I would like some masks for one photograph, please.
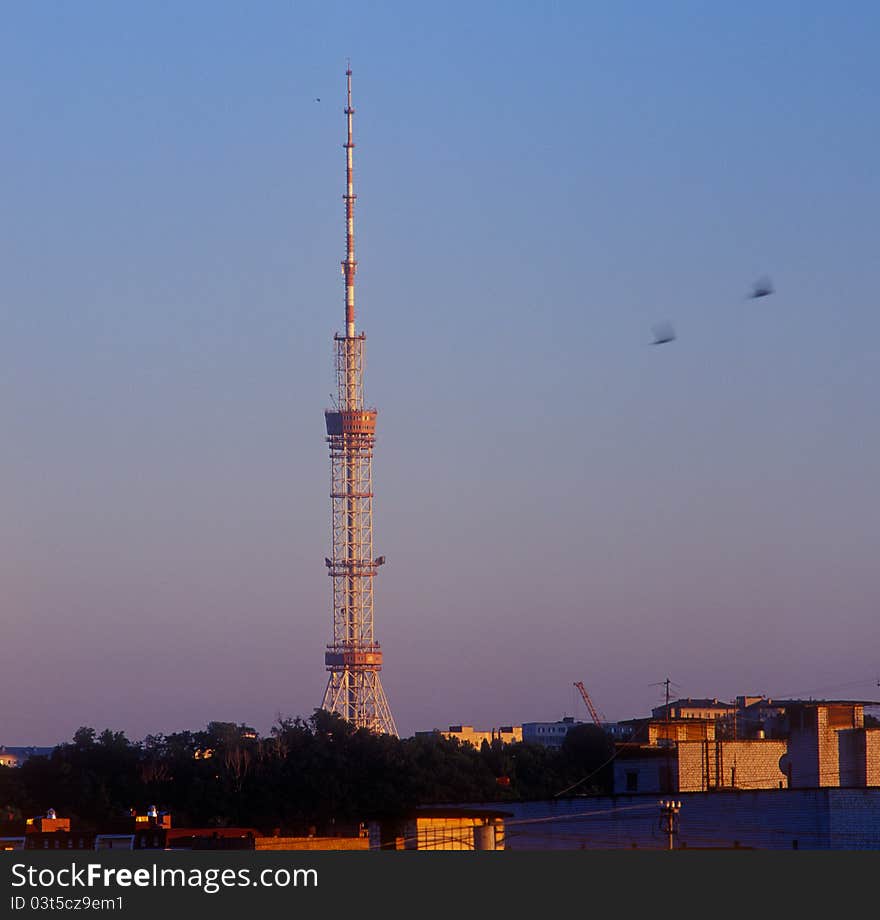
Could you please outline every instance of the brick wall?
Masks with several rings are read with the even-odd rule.
[[[254,850],[309,850],[313,851],[362,850],[369,850],[369,841],[367,837],[267,837],[256,837],[254,843]]]
[[[824,707],[818,707],[816,711],[817,715],[818,757],[819,786],[840,786],[840,760],[839,756],[840,746],[838,731],[829,724],[829,710]]]
[[[787,750],[786,742],[779,740],[754,740],[746,741],[684,742],[678,744],[678,771],[679,791],[706,791],[719,788],[762,789],[786,788],[788,784],[787,776],[780,767],[780,762]]]
[[[866,785],[870,787],[880,786],[880,729],[865,729],[866,749],[866,760],[867,764],[866,773]]]

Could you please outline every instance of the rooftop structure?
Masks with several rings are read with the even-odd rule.
[[[419,808],[403,817],[387,818],[376,818],[369,821],[369,849],[374,850],[501,850],[505,848],[505,820],[512,812],[483,807],[476,808],[452,806]]]
[[[722,701],[716,698],[704,699],[682,698],[652,709],[652,714],[655,719],[669,718],[678,719],[696,718],[701,719],[715,719],[725,717],[731,714],[735,708],[734,704]]]

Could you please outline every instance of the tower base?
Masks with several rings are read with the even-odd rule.
[[[357,670],[346,668],[341,670],[331,672],[325,691],[321,708],[327,711],[336,713],[359,728],[366,728],[377,733],[399,736],[381,684],[378,671],[374,670]]]

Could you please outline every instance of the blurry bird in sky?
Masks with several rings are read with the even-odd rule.
[[[752,290],[748,296],[749,299],[755,299],[766,296],[774,293],[774,288],[769,277],[764,276],[753,284]]]
[[[671,324],[667,322],[663,322],[652,326],[654,337],[652,344],[657,345],[664,344],[675,340],[676,336],[675,332]]]

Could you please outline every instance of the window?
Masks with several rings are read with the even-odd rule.
[[[638,770],[630,770],[625,773],[626,779],[626,792],[634,792],[638,790]]]

